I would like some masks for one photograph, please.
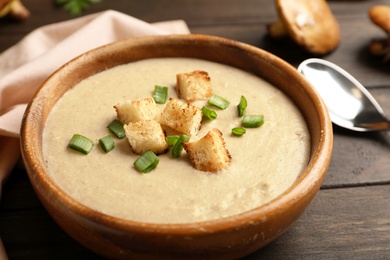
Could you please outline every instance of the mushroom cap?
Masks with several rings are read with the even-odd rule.
[[[369,11],[369,16],[372,22],[379,26],[381,28],[388,34],[390,34],[390,6],[381,5],[377,5],[372,7],[371,7]]]
[[[290,36],[297,44],[301,46],[307,51],[313,54],[322,55],[332,51],[337,48],[340,42],[340,31],[339,24],[325,0],[276,0],[276,7],[280,18],[283,22]]]

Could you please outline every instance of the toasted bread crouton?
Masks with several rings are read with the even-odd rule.
[[[116,111],[118,120],[123,124],[127,124],[133,122],[144,120],[150,120],[154,119],[159,120],[160,114],[161,116],[161,111],[156,104],[152,97],[143,98],[134,100],[128,100],[118,104],[114,106]]]
[[[188,73],[181,73],[176,75],[177,80],[176,91],[178,97],[187,101],[188,102],[192,102],[198,100],[208,99],[212,94],[211,81],[209,76],[207,72],[198,70]]]
[[[197,141],[191,142],[187,142],[183,143],[184,148],[194,166],[197,170],[209,172],[217,172],[224,169],[228,168],[230,164],[231,160],[231,156],[229,152],[226,148],[225,142],[223,138],[222,133],[219,129],[214,128],[214,129],[210,131],[203,137]]]
[[[140,155],[149,150],[153,151],[157,155],[159,155],[168,152],[168,144],[167,144],[164,132],[159,123],[155,120],[144,120],[142,121],[132,122],[126,125],[124,125],[124,129],[131,148],[134,153]]]
[[[201,109],[195,106],[180,100],[174,98],[170,98],[164,110],[161,115],[160,123],[169,127],[177,131],[190,135],[194,135],[200,130],[201,124],[203,114]]]

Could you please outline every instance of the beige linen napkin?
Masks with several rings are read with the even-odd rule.
[[[37,89],[46,78],[58,68],[71,59],[91,49],[114,41],[137,36],[175,34],[186,34],[190,33],[186,23],[181,20],[170,21],[150,24],[116,11],[109,10],[103,12],[82,17],[67,21],[41,27],[27,35],[17,44],[0,54],[0,198],[2,185],[18,160],[20,153],[18,140],[22,117],[28,103]],[[0,244],[0,259],[2,254]]]

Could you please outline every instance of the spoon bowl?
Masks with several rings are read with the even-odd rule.
[[[303,61],[298,67],[298,71],[306,77],[306,78],[319,93],[326,105],[328,109],[330,117],[333,123],[341,127],[356,131],[364,132],[371,131],[390,130],[390,121],[385,115],[382,109],[378,103],[365,87],[346,71],[334,64],[325,60],[313,58]]]

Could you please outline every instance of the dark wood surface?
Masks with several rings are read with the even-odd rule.
[[[284,234],[271,244],[249,256],[248,259],[390,259],[390,131],[374,133],[356,133],[334,127],[334,149],[331,164],[326,178],[320,191],[300,219]],[[181,19],[186,21],[192,33],[210,34],[229,38],[247,43],[262,48],[279,56],[295,66],[305,59],[311,56],[301,51],[290,41],[274,42],[266,36],[266,25],[277,19],[274,3],[270,0],[145,0],[141,1],[129,0],[104,1],[89,8],[84,14],[92,13],[109,9],[117,10],[148,22]],[[32,190],[26,172],[20,167],[16,167],[4,188],[0,208],[0,235],[10,259],[95,259],[100,258],[78,244],[59,228],[46,212]],[[384,4],[390,5],[390,1],[380,0],[337,0],[328,2],[341,26],[342,42],[337,50],[323,58],[336,63],[350,72],[367,87],[378,100],[386,113],[390,116],[390,64],[385,64],[370,55],[367,50],[369,42],[375,38],[386,38],[385,33],[371,23],[368,17],[368,10],[373,5]],[[40,26],[73,18],[66,12],[55,6],[54,0],[23,0],[32,13],[31,17],[23,23],[17,23],[7,20],[0,20],[0,52],[5,50],[17,42],[29,32]]]

